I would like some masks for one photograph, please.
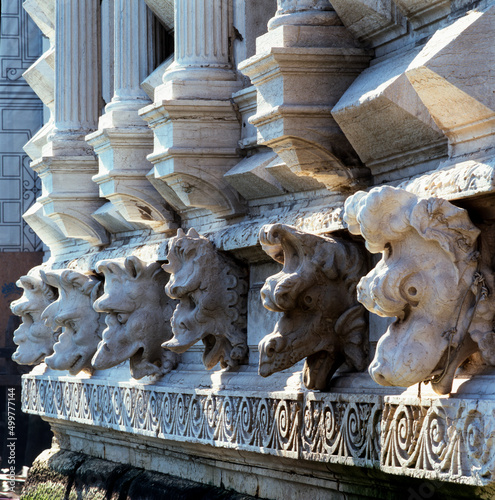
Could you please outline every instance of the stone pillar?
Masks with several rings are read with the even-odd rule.
[[[231,93],[239,89],[235,74],[232,70],[229,54],[229,37],[230,31],[229,0],[175,0],[174,40],[175,44],[175,59],[173,64],[164,75],[163,81],[170,84],[162,88],[161,95],[178,99],[191,98],[225,99],[231,97]]]
[[[149,99],[145,92],[141,89],[140,84],[149,74],[152,70],[153,48],[148,35],[151,29],[151,14],[143,0],[114,0],[114,94],[112,100],[105,108],[106,113],[116,110],[136,110],[149,103]],[[144,124],[141,118],[138,123]]]
[[[53,154],[94,154],[84,141],[84,135],[88,132],[97,128],[99,109],[98,42],[98,0],[87,0],[83,2],[76,0],[57,0],[56,7],[56,36],[55,40],[56,52],[55,89],[55,126],[53,140]]]
[[[244,210],[238,194],[222,177],[239,159],[237,144],[240,137],[240,123],[230,100],[233,94],[242,86],[232,68],[229,54],[232,28],[230,16],[231,0],[175,0],[175,60],[163,75],[163,84],[156,88],[154,104],[143,109],[140,113],[154,131],[155,147],[153,154],[148,157],[155,167],[149,178],[165,199],[181,213],[193,209],[204,209],[221,217],[230,217]]]
[[[361,184],[360,178],[367,175],[357,155],[331,115],[332,108],[351,83],[369,63],[372,54],[361,48],[339,19],[329,0],[278,0],[278,10],[268,24],[268,33],[257,38],[256,55],[239,64],[239,69],[250,78],[258,91],[257,112],[249,121],[258,128],[258,143],[273,149],[293,173],[303,177],[315,179],[334,192]]]
[[[84,251],[85,246],[76,240],[82,240],[97,247],[108,242],[108,234],[91,215],[102,205],[97,187],[92,181],[92,177],[97,171],[97,163],[93,150],[84,139],[85,135],[97,127],[100,103],[99,80],[99,0],[55,0],[55,46],[54,123],[39,156],[30,165],[40,176],[43,188],[36,213],[26,214],[26,219],[43,240],[49,244],[51,249],[57,246],[54,237],[59,240],[66,239],[65,247],[73,245]],[[65,251],[57,247],[56,253]]]
[[[162,233],[176,227],[172,211],[164,204],[163,199],[145,177],[153,167],[145,158],[153,149],[153,134],[137,111],[151,101],[139,85],[153,69],[152,23],[152,15],[143,0],[114,0],[114,37],[113,41],[114,65],[114,94],[110,103],[106,106],[104,115],[100,118],[98,130],[87,136],[86,140],[93,146],[99,158],[99,173],[92,179],[99,185],[100,195],[110,201],[98,211],[97,220],[111,232],[127,231],[135,229],[151,228]]]

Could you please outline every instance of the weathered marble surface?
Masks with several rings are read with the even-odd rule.
[[[422,381],[431,381],[433,388],[440,394],[449,394],[457,368],[472,354],[479,352],[490,365],[494,361],[495,337],[493,326],[493,272],[489,265],[488,249],[482,249],[478,242],[480,231],[470,220],[466,211],[456,207],[444,200],[435,198],[419,200],[417,196],[401,189],[385,186],[372,189],[369,193],[359,192],[346,200],[344,219],[351,233],[363,235],[369,252],[382,254],[382,258],[371,272],[362,278],[358,286],[358,300],[370,311],[380,316],[396,318],[379,340],[375,356],[369,370],[374,380],[382,385],[409,386]]]
[[[179,353],[183,352],[202,339],[204,346],[203,363],[207,369],[212,369],[218,362],[221,368],[233,368],[245,362],[247,354],[246,319],[245,315],[247,286],[245,278],[245,271],[230,258],[219,253],[208,239],[200,235],[192,228],[186,235],[180,228],[176,236],[170,240],[166,264],[161,267],[171,275],[165,289],[168,296],[179,301],[171,320],[173,338],[163,343],[163,347]]]
[[[50,304],[56,300],[58,294],[55,288],[43,282],[40,273],[40,267],[35,267],[25,276],[20,277],[16,285],[23,289],[23,297],[11,303],[11,309],[14,314],[21,317],[22,323],[14,333],[14,342],[18,347],[12,358],[17,364],[35,365],[41,363],[45,358],[53,353],[53,346],[57,340],[60,331],[59,327],[46,326],[41,317],[42,313]]]
[[[101,283],[94,275],[86,275],[76,271],[66,269],[57,271],[42,271],[41,275],[44,282],[53,287],[58,289],[59,295],[56,301],[49,305],[43,312],[41,317],[47,326],[53,328],[61,327],[61,332],[56,343],[53,348],[53,354],[45,359],[46,364],[51,368],[57,370],[68,370],[70,374],[75,375],[82,371],[92,373],[91,359],[95,353],[101,337],[102,325],[102,317],[91,306],[98,296]]]
[[[95,269],[105,277],[103,295],[93,303],[94,310],[104,315],[106,326],[102,333],[102,337],[91,363],[93,367],[100,370],[113,367],[129,359],[132,378],[140,379],[146,376],[159,377],[176,367],[178,362],[178,355],[172,352],[163,350],[161,344],[172,337],[170,322],[175,303],[165,295],[164,288],[169,278],[157,262],[147,263],[135,257],[128,257],[124,259],[117,259],[98,262]]]
[[[273,332],[263,338],[259,345],[259,374],[266,377],[273,373],[290,367],[305,357],[304,382],[309,389],[326,390],[335,371],[344,365],[347,370],[364,370],[368,363],[368,334],[365,308],[356,301],[356,285],[366,271],[366,258],[356,243],[341,239],[324,237],[301,232],[292,227],[280,224],[265,225],[260,231],[260,242],[265,252],[284,266],[278,274],[268,277],[260,293],[264,307],[272,311],[283,313]]]

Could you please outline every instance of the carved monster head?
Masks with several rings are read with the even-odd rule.
[[[73,376],[83,370],[92,372],[91,361],[101,337],[100,315],[94,311],[92,305],[97,296],[100,282],[95,276],[86,275],[72,270],[62,270],[58,271],[42,272],[43,281],[59,290],[59,298],[46,308],[42,315],[46,325],[53,328],[57,326],[63,329],[54,348],[54,353],[45,359],[46,364],[51,368],[57,370],[68,370]]]
[[[41,318],[42,313],[57,297],[56,289],[43,282],[40,276],[40,268],[36,267],[29,271],[28,276],[23,276],[17,281],[17,285],[24,290],[22,297],[11,303],[11,309],[14,314],[22,318],[22,323],[14,333],[14,342],[18,347],[11,358],[20,365],[35,365],[41,363],[45,358],[53,353],[53,346],[58,337],[59,327],[52,328],[46,326]]]
[[[137,379],[147,376],[160,376],[177,366],[178,354],[162,349],[161,343],[172,338],[170,322],[174,305],[164,292],[164,288],[168,280],[168,275],[163,271],[158,263],[146,263],[134,256],[123,259],[105,260],[97,263],[96,270],[105,276],[104,293],[94,304],[95,311],[105,314],[106,327],[102,334],[102,338],[92,362],[94,369],[108,369],[130,358],[130,374]]]
[[[259,373],[265,377],[293,365],[302,359],[307,358],[304,370],[304,383],[310,389],[325,389],[335,371],[344,363],[357,370],[364,370],[367,364],[368,344],[366,314],[364,309],[356,300],[355,291],[358,280],[365,272],[365,259],[357,244],[337,238],[317,236],[301,232],[292,227],[280,224],[263,226],[259,238],[263,248],[273,259],[283,264],[283,269],[277,274],[268,278],[261,291],[263,305],[270,310],[283,313],[273,332],[262,339],[259,345],[260,357]]]
[[[358,284],[358,299],[369,310],[381,316],[397,318],[378,342],[376,354],[369,371],[375,381],[382,385],[409,386],[441,374],[441,381],[433,382],[433,388],[441,394],[450,392],[455,370],[470,355],[477,350],[476,344],[468,335],[462,336],[473,317],[474,294],[471,290],[474,274],[479,267],[477,260],[476,241],[480,232],[471,222],[465,210],[456,207],[444,200],[432,198],[420,200],[414,195],[401,189],[388,187],[373,188],[369,193],[359,192],[346,201],[344,218],[351,233],[363,235],[367,248],[373,253],[383,253],[378,265]],[[477,321],[482,317],[475,317],[472,326],[484,328]]]
[[[164,270],[171,274],[170,280],[165,289],[168,296],[180,300],[171,320],[173,337],[162,346],[179,353],[183,352],[200,340],[205,344],[203,362],[207,369],[212,369],[218,362],[222,368],[235,366],[245,361],[248,352],[247,345],[245,319],[245,297],[247,286],[243,270],[225,255],[219,253],[208,239],[198,234],[193,228],[186,235],[180,228],[176,236],[169,241],[168,263],[162,266]]]

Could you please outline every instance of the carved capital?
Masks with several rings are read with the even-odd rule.
[[[74,270],[65,269],[46,272],[41,271],[41,277],[45,283],[59,290],[59,298],[45,309],[41,317],[50,328],[61,327],[62,331],[54,348],[54,353],[45,359],[46,365],[55,370],[68,370],[70,374],[75,375],[81,371],[92,372],[91,361],[101,337],[101,330],[100,315],[91,307],[99,292],[100,282],[94,275],[86,275]]]
[[[47,327],[41,317],[42,312],[58,297],[56,289],[43,282],[40,276],[40,267],[35,267],[29,271],[27,276],[20,277],[16,284],[25,291],[20,299],[13,301],[10,306],[12,313],[22,318],[22,323],[14,333],[14,342],[18,347],[12,357],[15,362],[21,365],[37,365],[53,353],[53,346],[58,337],[59,327]]]
[[[244,270],[224,254],[219,253],[210,241],[191,228],[186,235],[180,228],[176,236],[169,241],[168,263],[163,265],[163,269],[171,274],[170,281],[164,289],[168,296],[180,301],[176,308],[171,321],[173,334],[173,338],[162,345],[168,349],[180,353],[185,351],[201,339],[205,346],[203,362],[207,369],[212,369],[218,362],[222,368],[237,366],[245,361],[248,353],[245,315],[247,285]]]
[[[263,305],[270,310],[283,313],[273,332],[262,339],[259,345],[260,357],[259,373],[265,377],[294,365],[302,359],[307,358],[304,370],[304,384],[311,389],[326,389],[332,376],[341,365],[346,364],[348,369],[364,370],[367,365],[368,349],[368,336],[365,310],[356,300],[355,293],[357,282],[365,272],[366,259],[356,243],[337,238],[323,237],[301,232],[290,226],[275,224],[263,226],[259,236],[262,247],[268,255],[285,266],[279,273],[268,278],[261,291]]]
[[[174,307],[173,302],[162,292],[168,280],[168,276],[156,262],[146,263],[136,257],[132,256],[124,259],[103,260],[97,263],[96,270],[105,276],[104,293],[93,305],[95,311],[106,314],[106,327],[102,334],[102,338],[92,362],[93,367],[97,369],[107,369],[130,359],[130,369],[132,377],[139,379],[147,375],[155,377],[165,374],[177,365],[178,355],[172,352],[162,350],[161,343],[172,338],[170,322]]]
[[[493,288],[493,277],[478,250],[477,241],[480,231],[471,222],[466,211],[440,199],[432,198],[420,200],[417,196],[401,189],[386,186],[372,189],[369,193],[359,192],[346,200],[344,219],[351,233],[360,234],[365,238],[367,248],[373,253],[382,253],[382,258],[375,268],[358,284],[358,300],[370,311],[383,317],[396,317],[378,343],[375,357],[370,367],[370,374],[380,385],[409,386],[422,381],[431,381],[434,390],[440,394],[449,393],[456,370],[469,356],[479,350],[487,361],[493,361],[493,298],[487,296]]]

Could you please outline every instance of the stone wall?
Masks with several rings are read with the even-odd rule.
[[[14,335],[17,363],[35,366],[23,379],[23,410],[46,418],[57,437],[53,454],[83,453],[95,460],[108,461],[264,498],[403,498],[405,489],[412,498],[490,498],[493,494],[493,367],[495,363],[493,235],[493,74],[493,1],[345,0],[280,0],[273,2],[226,0],[120,0],[116,1],[32,0],[25,7],[52,44],[41,58],[45,71],[30,67],[27,79],[51,110],[51,118],[26,146],[43,186],[42,195],[24,217],[50,249],[50,260],[19,279],[24,294],[11,308],[24,321]]]

